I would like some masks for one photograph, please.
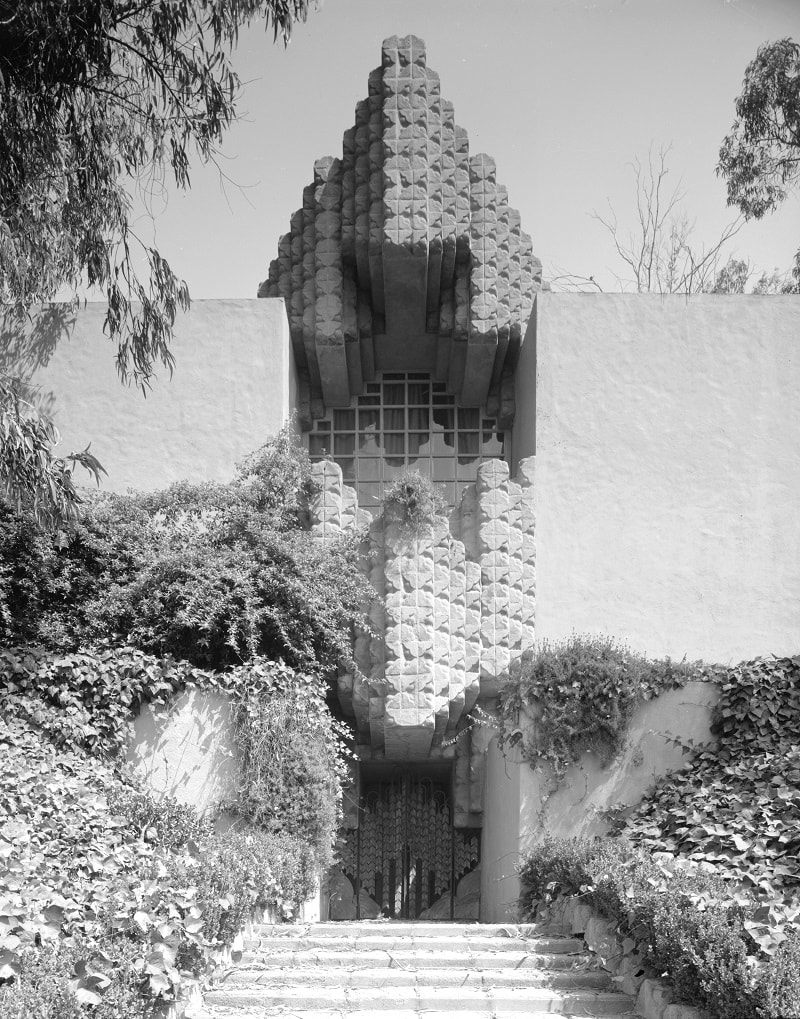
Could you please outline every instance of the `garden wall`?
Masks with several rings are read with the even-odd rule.
[[[103,331],[106,304],[89,303],[76,314],[66,305],[51,305],[37,311],[30,322],[20,321],[10,311],[0,315],[0,370],[27,378],[38,388],[37,398],[50,413],[63,438],[57,452],[62,455],[89,445],[108,473],[101,486],[110,491],[153,490],[178,480],[231,480],[235,463],[278,431],[297,404],[297,384],[283,300],[196,300],[187,314],[177,316],[172,352],[176,361],[173,376],[160,365],[146,395],[121,383],[115,367],[115,349]],[[89,484],[89,476],[79,471],[76,477],[80,484]]]
[[[711,739],[710,727],[713,708],[719,697],[718,687],[710,683],[692,682],[680,689],[669,691],[639,707],[630,724],[623,749],[616,759],[604,768],[596,754],[585,753],[579,764],[570,768],[561,782],[555,783],[548,765],[536,772],[514,747],[504,754],[493,739],[487,753],[482,860],[481,919],[486,922],[501,922],[514,918],[520,890],[516,867],[521,856],[548,833],[562,837],[600,835],[609,828],[601,813],[606,807],[637,804],[657,777],[680,768],[686,760],[680,748],[670,741],[670,736],[702,743]]]
[[[162,710],[145,704],[135,722],[134,734],[127,750],[127,760],[135,769],[144,787],[156,796],[168,795],[194,807],[202,813],[215,814],[220,806],[231,800],[236,793],[237,763],[232,727],[231,705],[224,695],[205,692],[189,687]],[[299,919],[313,923],[320,919],[320,894],[303,904]],[[230,824],[223,814],[217,821],[218,830]]]
[[[523,348],[516,377],[517,413],[513,436],[514,462],[535,453],[537,638],[561,638],[575,631],[613,634],[652,657],[699,658],[726,664],[766,654],[793,654],[800,650],[800,530],[797,526],[800,478],[800,299],[795,296],[682,296],[540,293]]]

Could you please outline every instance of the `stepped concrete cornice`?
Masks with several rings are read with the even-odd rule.
[[[464,406],[484,406],[508,428],[514,412],[512,375],[541,275],[541,263],[533,256],[530,236],[522,231],[519,213],[509,206],[506,189],[497,182],[495,162],[484,153],[470,157],[467,133],[455,123],[453,105],[441,97],[438,76],[427,67],[424,41],[415,36],[392,37],[383,42],[381,66],[370,74],[368,96],[356,106],[356,124],[344,133],[342,158],[320,158],[315,164],[313,182],[304,189],[302,207],[293,215],[258,295],[285,299],[301,387],[300,417],[305,427],[332,407],[345,407],[381,369],[429,371]]]

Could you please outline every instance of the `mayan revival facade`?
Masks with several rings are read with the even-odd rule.
[[[515,862],[547,830],[568,834],[597,832],[606,806],[636,802],[656,775],[679,764],[680,751],[656,734],[663,731],[702,741],[697,699],[678,692],[661,715],[647,716],[622,759],[606,770],[584,764],[553,795],[546,776],[515,760],[486,722],[503,679],[533,641],[557,641],[575,633],[612,634],[649,656],[730,663],[772,653],[794,655],[800,645],[800,400],[800,299],[793,296],[574,294],[539,289],[540,266],[487,156],[472,155],[417,38],[387,40],[339,157],[319,160],[257,299],[198,301],[176,322],[174,376],[155,380],[147,398],[120,385],[103,325],[105,305],[45,308],[29,322],[0,314],[3,369],[33,382],[64,437],[61,451],[91,447],[108,472],[103,488],[154,490],[178,481],[229,481],[235,465],[297,414],[318,483],[308,526],[321,537],[364,524],[362,566],[372,582],[371,632],[354,633],[355,666],[332,678],[332,705],[352,727],[357,758],[346,800],[341,867],[322,884],[317,916],[343,919],[354,916],[512,919],[519,890]],[[144,736],[148,758],[142,781],[207,809],[233,752],[229,734],[219,730],[219,753],[209,752],[208,712],[192,709],[180,739]],[[428,475],[444,496],[449,512],[414,534],[383,496],[399,474],[409,469]]]
[[[473,753],[471,709],[491,704],[513,658],[534,644],[533,463],[526,460],[512,482],[507,461],[515,409],[514,372],[542,270],[489,156],[470,154],[467,133],[455,123],[453,106],[441,96],[439,77],[427,67],[424,42],[411,36],[384,41],[381,66],[369,76],[369,95],[356,106],[356,124],[344,133],[342,158],[320,158],[258,295],[285,300],[299,385],[299,417],[308,442],[320,493],[310,511],[312,531],[326,536],[373,517],[362,561],[377,596],[368,613],[372,631],[355,635],[355,668],[338,676],[338,705],[356,732],[361,770],[346,822],[351,831],[343,857],[344,872],[361,893],[358,910],[415,917],[435,906],[449,916],[453,884],[478,863],[483,791],[482,751],[479,739]],[[441,486],[453,512],[420,534],[410,535],[390,505],[380,513],[385,488],[407,469],[416,469]]]
[[[519,213],[509,205],[506,189],[498,182],[494,161],[484,154],[470,155],[467,133],[455,123],[453,105],[441,97],[439,77],[427,67],[423,40],[411,36],[384,41],[381,66],[369,75],[369,95],[356,106],[356,124],[344,133],[342,158],[323,157],[315,164],[313,182],[303,190],[303,205],[291,218],[291,231],[282,237],[259,296],[284,298],[301,388],[300,417],[306,429],[332,409],[348,407],[381,372],[427,372],[464,408],[484,407],[502,430],[510,426],[514,414],[513,373],[541,274],[541,263],[533,257],[530,237],[522,231]]]

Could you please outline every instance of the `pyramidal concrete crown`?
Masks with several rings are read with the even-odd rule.
[[[464,406],[484,406],[503,428],[510,425],[514,412],[512,375],[536,290],[541,282],[541,263],[533,256],[530,236],[522,231],[519,213],[509,206],[506,188],[497,183],[494,161],[484,153],[470,157],[467,133],[455,124],[453,106],[441,97],[438,76],[427,67],[424,41],[414,36],[390,37],[383,42],[381,66],[369,75],[369,95],[356,106],[356,124],[344,133],[342,158],[322,157],[315,163],[313,183],[303,189],[303,206],[294,213],[258,296],[284,297],[301,387],[300,418],[305,427],[332,407],[346,406],[380,370],[429,371]]]

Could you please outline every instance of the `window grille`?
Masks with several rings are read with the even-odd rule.
[[[496,431],[496,420],[485,417],[481,408],[460,408],[444,383],[433,382],[427,373],[387,373],[377,381],[366,384],[364,394],[356,398],[350,408],[333,410],[326,418],[317,421],[308,437],[311,462],[331,458],[341,466],[345,484],[356,488],[360,507],[375,513],[380,507],[384,492],[404,470],[417,470],[437,483],[449,505],[455,506],[465,486],[476,481],[478,465],[489,458],[507,459],[506,433]]]

